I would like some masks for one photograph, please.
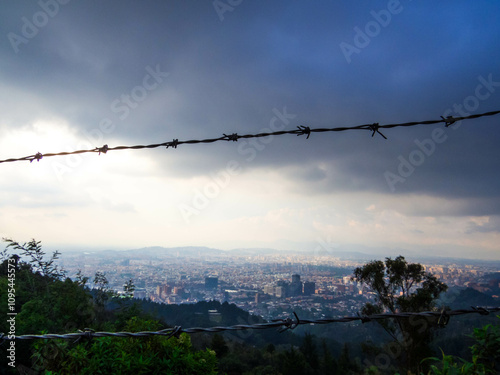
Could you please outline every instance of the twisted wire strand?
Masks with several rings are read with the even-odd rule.
[[[500,307],[472,307],[468,309],[416,312],[391,313],[377,314],[365,316],[359,314],[355,316],[348,316],[337,318],[311,319],[300,319],[294,311],[295,320],[290,318],[275,320],[271,322],[243,325],[204,327],[183,328],[178,326],[157,331],[129,332],[96,332],[87,328],[81,332],[62,334],[31,334],[15,336],[16,337],[0,334],[0,339],[5,340],[63,339],[79,339],[83,337],[90,339],[96,337],[128,337],[132,338],[158,336],[166,336],[169,338],[183,332],[188,334],[201,333],[201,332],[210,333],[229,331],[254,330],[259,330],[273,328],[278,328],[281,332],[289,329],[293,329],[299,325],[312,324],[317,325],[336,323],[346,323],[358,321],[366,322],[385,319],[407,319],[413,317],[431,317],[438,318],[438,324],[442,325],[446,325],[450,317],[459,315],[474,314],[487,315],[492,312],[500,312]],[[441,324],[442,320],[446,323]]]
[[[428,125],[443,123],[447,127],[459,121],[497,115],[500,110],[483,113],[460,117],[456,117],[450,116],[436,120],[418,121],[380,125],[379,123],[366,124],[349,127],[317,128],[311,128],[307,126],[299,126],[293,130],[287,130],[240,135],[236,133],[224,134],[220,137],[203,139],[183,140],[174,139],[171,141],[161,143],[144,145],[122,146],[109,147],[106,145],[92,149],[86,149],[67,152],[48,153],[44,154],[39,153],[19,158],[12,158],[0,160],[0,163],[4,163],[22,161],[39,161],[45,157],[49,157],[70,155],[88,153],[106,153],[110,151],[125,150],[151,149],[160,147],[175,148],[179,145],[186,144],[208,144],[223,141],[236,141],[240,139],[258,138],[290,134],[301,135],[306,135],[308,140],[312,133],[317,133],[347,131],[358,130],[367,130],[372,132],[372,137],[377,133],[385,139],[388,138],[380,132],[380,129],[388,129],[398,127],[406,127]]]

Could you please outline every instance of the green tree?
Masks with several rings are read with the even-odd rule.
[[[283,374],[292,375],[301,375],[312,374],[313,372],[312,368],[308,364],[305,358],[301,352],[294,349],[293,345],[288,352],[286,351],[280,354],[280,369]]]
[[[17,242],[7,238],[3,238],[3,241],[8,243],[4,253],[6,254],[8,249],[11,248],[20,253],[20,257],[25,256],[29,258],[28,264],[29,263],[35,273],[39,273],[43,276],[51,277],[59,279],[65,276],[66,272],[54,263],[59,257],[60,253],[57,251],[53,252],[52,256],[47,260],[45,258],[46,253],[42,250],[41,241],[37,241],[33,239],[27,243],[22,244],[22,245]]]
[[[322,359],[320,363],[320,374],[329,375],[334,375],[338,373],[337,370],[337,364],[335,360],[328,349],[325,339],[323,339],[322,342],[322,349],[323,355]]]
[[[9,244],[0,254],[0,299],[0,314],[6,315],[8,311],[7,294],[9,287],[9,275],[12,270],[12,260],[15,259],[15,289],[16,335],[73,332],[86,327],[98,328],[99,324],[110,331],[123,330],[133,332],[147,330],[156,331],[164,327],[158,321],[142,318],[145,314],[134,304],[123,311],[105,311],[100,322],[96,321],[95,316],[105,310],[105,303],[116,304],[105,275],[98,272],[94,281],[95,291],[94,296],[100,299],[97,303],[85,285],[88,279],[80,273],[76,281],[64,277],[64,273],[55,263],[56,255],[46,259],[40,243],[34,240],[27,244],[20,245],[8,239]],[[182,333],[179,338],[168,338],[160,336],[145,338],[102,338],[89,340],[82,338],[76,342],[72,340],[16,340],[16,363],[19,371],[12,372],[34,373],[38,370],[53,374],[113,374],[118,373],[157,374],[216,374],[217,359],[213,350],[196,351],[192,348],[190,337]],[[6,354],[0,357],[0,369],[8,371]],[[0,332],[9,332],[7,320],[0,320]],[[129,290],[134,287],[130,279]],[[22,257],[11,252],[22,253]]]
[[[373,261],[355,269],[353,279],[360,283],[367,284],[375,294],[375,303],[367,303],[362,310],[363,314],[368,315],[386,312],[394,313],[401,312],[415,312],[432,310],[435,306],[435,302],[441,293],[447,290],[447,285],[439,281],[435,276],[426,272],[423,266],[417,263],[408,263],[403,256],[399,256],[395,259],[386,258],[385,262],[381,261]],[[377,320],[390,335],[398,347],[390,347],[391,356],[397,360],[401,359],[404,366],[408,371],[416,372],[420,370],[421,360],[430,354],[429,344],[431,340],[435,323],[432,318],[417,317],[408,319],[393,319]]]
[[[0,313],[6,316],[8,307],[6,299],[9,274],[11,259],[15,259],[15,295],[16,335],[31,334],[39,334],[43,332],[60,333],[74,332],[79,329],[89,326],[93,318],[93,306],[92,299],[89,293],[77,283],[67,278],[63,280],[65,274],[55,263],[57,257],[55,253],[47,259],[40,243],[34,240],[27,244],[21,245],[11,240],[5,240],[9,244],[0,254],[3,261],[0,265],[0,301],[5,301],[0,304]],[[17,340],[16,345],[16,363],[20,366],[29,367],[31,363],[30,358],[33,342],[28,340]],[[0,324],[0,332],[8,332],[6,321],[2,320]],[[6,368],[4,361],[5,356],[0,356],[0,368]],[[87,312],[91,312],[90,316]]]
[[[319,362],[317,350],[313,337],[311,334],[306,333],[304,337],[301,345],[299,349],[304,356],[304,357],[313,370],[318,370],[319,366]]]
[[[471,348],[473,358],[477,358],[478,362],[483,364],[493,372],[500,373],[500,326],[497,325],[488,324],[481,328],[475,328],[472,336],[475,340],[475,344]],[[500,316],[496,317],[500,318]]]
[[[475,328],[472,336],[476,342],[470,347],[472,356],[472,363],[466,360],[442,353],[442,360],[432,357],[424,359],[424,363],[432,361],[428,375],[450,375],[461,374],[465,375],[492,374],[500,374],[500,326],[496,325],[488,324],[480,328]]]
[[[356,363],[351,359],[349,351],[349,346],[346,342],[342,349],[341,355],[338,359],[338,373],[344,375],[348,375],[357,374],[360,372],[358,367]]]
[[[131,299],[134,296],[135,286],[132,279],[129,279],[124,285],[123,287],[125,298]]]
[[[80,342],[75,345],[68,341],[50,342],[38,341],[33,357],[37,367],[53,374],[184,374],[217,375],[217,361],[215,352],[211,350],[197,351],[193,349],[189,335],[181,334],[179,338],[168,338],[157,336],[142,338],[119,338],[115,337],[97,338],[87,342]],[[127,324],[125,328],[128,332],[147,331],[157,331],[161,327],[156,321],[133,318]]]
[[[216,354],[218,359],[219,359],[225,356],[229,351],[229,347],[228,347],[224,338],[222,335],[215,333],[212,337],[210,348],[215,351]]]

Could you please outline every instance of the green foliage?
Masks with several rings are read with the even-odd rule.
[[[301,352],[296,350],[291,346],[290,350],[280,354],[280,368],[284,374],[297,375],[313,374],[313,371],[311,367],[307,362],[304,356]]]
[[[124,284],[123,288],[125,296],[125,298],[131,299],[133,297],[135,289],[135,286],[132,279],[130,279]]]
[[[413,311],[422,311],[431,309],[441,293],[447,290],[447,285],[436,279],[436,277],[426,272],[421,264],[415,263],[408,263],[403,256],[398,256],[396,259],[386,258],[385,263],[381,261],[373,261],[361,267],[355,268],[353,279],[359,282],[366,284],[375,292],[376,300],[375,306],[388,310],[393,313],[397,310],[404,312]]]
[[[459,358],[456,361],[453,356],[442,354],[443,358],[440,360],[435,357],[431,357],[424,360],[439,362],[439,365],[432,364],[428,373],[428,375],[471,375],[481,375],[492,374],[494,373],[487,370],[484,365],[477,363],[477,357],[473,357],[473,362],[469,362],[463,359]]]
[[[360,370],[357,364],[352,360],[350,356],[350,352],[348,344],[347,343],[343,346],[341,354],[338,360],[338,373],[343,375],[357,374],[361,371]]]
[[[355,269],[353,279],[370,287],[375,293],[375,303],[367,303],[362,310],[363,314],[369,315],[388,311],[392,313],[426,311],[433,309],[441,293],[447,290],[447,285],[441,282],[434,276],[426,272],[421,264],[407,262],[404,257],[399,256],[395,259],[386,258],[385,262],[379,261],[373,261]],[[394,349],[402,354],[394,358],[405,365],[408,371],[419,371],[421,360],[430,354],[429,344],[432,339],[433,330],[436,325],[435,319],[419,317],[407,319],[381,320],[377,321],[390,335],[397,345]]]
[[[491,370],[500,373],[500,326],[489,324],[481,328],[475,328],[474,331],[473,336],[476,342],[471,348],[473,358],[477,358],[478,362],[484,363]],[[496,317],[500,318],[500,316]]]
[[[85,286],[89,279],[89,277],[84,276],[81,270],[82,269],[79,269],[76,276],[76,280],[77,284],[83,287],[85,287]]]
[[[34,353],[34,360],[43,368],[57,374],[198,374],[217,374],[217,359],[214,351],[208,349],[204,351],[194,351],[188,334],[181,334],[179,338],[168,338],[156,336],[145,338],[117,338],[111,337],[94,339],[87,343],[83,342],[74,346],[66,341],[57,343],[54,349],[54,342],[49,343],[39,342]],[[131,318],[124,329],[131,332],[144,331],[155,331],[161,328],[156,321]],[[47,348],[47,344],[52,346]],[[47,355],[48,351],[52,355]]]
[[[66,275],[65,271],[53,263],[59,258],[60,253],[57,251],[53,252],[52,256],[47,260],[44,259],[46,253],[42,250],[41,241],[37,241],[33,239],[27,243],[21,244],[10,239],[3,238],[3,241],[8,243],[3,256],[7,255],[7,250],[11,248],[16,251],[20,252],[20,256],[26,256],[30,259],[29,263],[33,269],[33,272],[37,272],[44,276],[60,279]]]
[[[300,347],[300,351],[313,370],[318,370],[319,366],[319,360],[316,346],[314,341],[312,335],[306,334],[303,339],[302,343]]]
[[[323,357],[320,363],[320,369],[319,373],[324,374],[336,374],[337,372],[337,364],[335,360],[330,353],[327,347],[326,342],[325,340],[322,341]]]
[[[157,330],[165,327],[157,321],[141,318],[145,315],[130,298],[115,298],[103,273],[97,273],[94,279],[95,292],[93,296],[85,286],[88,278],[79,273],[76,282],[64,277],[64,273],[55,263],[58,253],[46,260],[40,243],[34,240],[22,245],[7,239],[8,245],[5,250],[0,252],[0,256],[3,261],[0,265],[0,313],[6,316],[7,311],[8,269],[9,259],[15,258],[15,287],[16,334],[70,333],[88,327],[97,329],[102,327],[111,331],[126,330],[134,332],[145,330]],[[126,374],[130,373],[147,374],[217,374],[217,360],[215,352],[211,350],[197,351],[193,349],[189,335],[182,334],[179,338],[152,337],[148,338],[102,338],[91,340],[81,339],[77,342],[58,340],[24,340],[16,342],[16,365],[26,373],[43,370],[45,374]],[[130,279],[126,284],[125,292],[130,295],[135,287]],[[6,319],[0,321],[0,332],[8,332]],[[7,369],[6,356],[0,356],[0,368]],[[115,311],[105,310],[113,304],[120,308]],[[14,250],[22,255],[12,254]]]
[[[210,347],[216,354],[219,359],[223,357],[229,352],[229,348],[226,343],[223,337],[223,336],[220,335],[216,333],[212,336],[212,339]]]
[[[427,358],[423,361],[431,361],[438,362],[438,364],[431,364],[429,374],[436,375],[453,375],[457,374],[476,375],[496,374],[500,373],[500,326],[488,324],[480,328],[475,328],[472,336],[476,342],[470,347],[472,356],[472,362],[449,355],[445,355],[442,351],[442,360],[434,357]]]

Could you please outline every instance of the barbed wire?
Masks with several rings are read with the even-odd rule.
[[[83,330],[78,332],[65,334],[31,334],[15,336],[0,334],[0,339],[2,343],[7,340],[61,339],[78,339],[85,338],[90,339],[96,337],[129,337],[134,338],[156,336],[167,336],[168,339],[173,336],[177,336],[181,333],[193,334],[196,333],[213,333],[226,331],[259,330],[273,328],[278,328],[280,333],[287,330],[292,330],[298,326],[308,324],[313,325],[317,325],[336,323],[345,323],[359,321],[363,323],[385,319],[396,319],[400,318],[407,319],[413,317],[432,317],[437,318],[436,324],[442,326],[446,326],[451,316],[455,316],[469,314],[474,314],[487,315],[492,312],[500,312],[500,307],[484,307],[474,306],[469,309],[448,310],[419,312],[387,313],[382,314],[347,316],[339,318],[307,319],[300,319],[294,311],[295,319],[290,318],[274,320],[270,322],[244,325],[184,328],[177,326],[158,331],[128,332],[97,332],[89,328]]]
[[[85,149],[67,152],[49,153],[43,154],[39,152],[33,155],[23,157],[0,160],[0,163],[23,161],[39,161],[45,157],[50,157],[89,153],[105,154],[110,151],[125,150],[151,149],[160,147],[173,148],[183,144],[207,144],[222,141],[231,141],[235,142],[241,139],[258,138],[274,136],[279,136],[287,134],[294,134],[298,136],[305,135],[307,140],[312,133],[335,132],[357,130],[367,130],[372,132],[372,137],[377,133],[387,140],[387,137],[379,131],[381,129],[388,129],[398,127],[407,127],[423,125],[431,125],[441,123],[445,123],[446,128],[456,122],[464,120],[474,119],[487,116],[491,116],[499,114],[500,110],[460,117],[447,116],[437,120],[418,121],[410,122],[381,125],[378,123],[366,124],[349,127],[319,128],[311,128],[308,126],[298,126],[297,129],[251,134],[240,135],[236,133],[227,134],[223,133],[223,136],[214,138],[187,140],[183,140],[174,139],[171,141],[161,143],[145,145],[123,146],[110,147],[106,144],[101,147],[97,147],[93,149]]]

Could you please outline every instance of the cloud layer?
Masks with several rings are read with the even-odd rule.
[[[378,122],[382,124],[432,119],[498,110],[500,94],[500,50],[494,48],[500,35],[500,26],[496,20],[500,4],[488,1],[446,1],[435,4],[406,0],[375,3],[367,1],[349,3],[265,1],[217,2],[175,1],[85,1],[42,0],[38,3],[23,1],[0,5],[0,56],[0,159],[92,147],[140,144],[221,136],[225,133],[255,133],[276,125],[281,128],[350,126]],[[498,117],[489,117],[455,124],[385,130],[386,140],[369,132],[313,133],[309,139],[290,135],[269,139],[186,146],[166,150],[118,151],[106,154],[43,159],[39,162],[2,164],[0,234],[21,240],[34,237],[59,246],[122,247],[153,245],[205,245],[218,247],[270,246],[282,240],[315,243],[318,238],[335,237],[341,245],[383,246],[432,252],[432,246],[460,255],[500,259],[497,230],[500,213],[499,144]]]

